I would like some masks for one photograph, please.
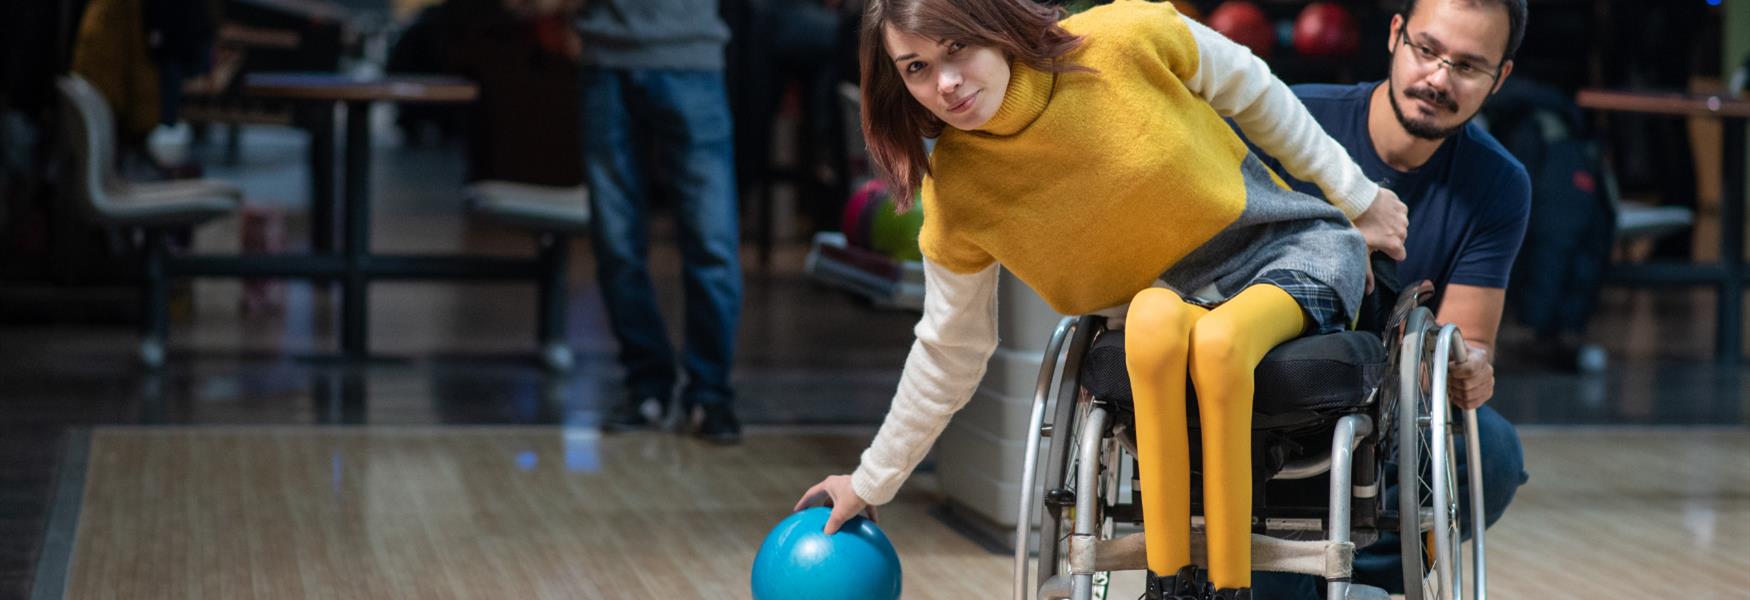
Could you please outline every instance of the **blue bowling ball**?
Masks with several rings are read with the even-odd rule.
[[[899,559],[889,540],[874,523],[863,517],[853,518],[831,537],[822,533],[830,512],[828,507],[815,507],[792,514],[777,525],[762,543],[752,567],[752,590],[755,600],[897,600],[901,593],[901,568]]]

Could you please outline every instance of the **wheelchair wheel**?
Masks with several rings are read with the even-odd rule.
[[[1455,444],[1458,428],[1446,394],[1446,363],[1455,327],[1437,333],[1431,311],[1420,307],[1410,317],[1398,356],[1397,435],[1399,526],[1406,600],[1457,600],[1463,596],[1466,579],[1478,586],[1482,580],[1481,560],[1472,560],[1470,577],[1465,577],[1460,527]],[[1472,468],[1472,489],[1481,490],[1476,468]],[[1474,589],[1471,598],[1482,598],[1482,590]]]
[[[1087,394],[1078,394],[1075,402],[1066,402],[1068,417],[1054,423],[1054,432],[1047,456],[1052,462],[1046,466],[1060,465],[1057,478],[1045,478],[1045,514],[1040,524],[1040,576],[1037,587],[1044,591],[1056,576],[1060,581],[1052,590],[1074,591],[1063,586],[1073,575],[1069,561],[1069,540],[1074,533],[1081,506],[1087,506],[1091,510],[1097,542],[1112,538],[1118,527],[1108,511],[1118,489],[1118,462],[1125,459],[1116,437],[1100,432],[1090,432],[1088,425],[1096,404]],[[1077,600],[1103,599],[1110,573],[1095,571],[1089,597],[1065,596]],[[1083,465],[1082,446],[1086,443],[1098,444],[1095,464]],[[1083,469],[1092,469],[1089,479],[1094,482],[1093,490],[1083,490]],[[1092,495],[1092,499],[1083,499],[1083,495]],[[1041,593],[1041,598],[1053,597]]]
[[[1069,318],[1058,328],[1065,334],[1073,333],[1065,344],[1054,339],[1040,375],[1037,401],[1054,398],[1040,408],[1051,417],[1037,432],[1036,454],[1043,469],[1039,482],[1031,488],[1039,493],[1034,504],[1020,507],[1023,520],[1029,520],[1038,504],[1043,504],[1045,509],[1040,522],[1037,577],[1031,586],[1038,597],[1071,597],[1069,553],[1069,542],[1077,516],[1076,501],[1081,495],[1078,480],[1082,465],[1078,450],[1086,437],[1084,429],[1095,406],[1095,400],[1078,386],[1081,359],[1098,328],[1093,319],[1085,317],[1072,324]],[[1109,539],[1114,533],[1115,524],[1104,511],[1118,486],[1117,461],[1121,460],[1116,439],[1103,434],[1093,441],[1102,445],[1100,464],[1096,464],[1095,518],[1098,539]],[[1090,598],[1103,598],[1109,573],[1094,573]],[[1017,599],[1030,596],[1023,590],[1017,590]],[[1058,577],[1049,594],[1044,588]],[[1024,568],[1024,561],[1018,561],[1017,569]]]

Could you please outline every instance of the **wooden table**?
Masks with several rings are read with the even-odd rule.
[[[312,136],[311,157],[312,187],[312,254],[306,255],[195,256],[177,257],[166,264],[168,274],[186,276],[287,277],[341,282],[342,290],[341,354],[347,359],[366,358],[368,284],[371,279],[418,279],[539,280],[544,272],[540,260],[476,256],[390,256],[370,253],[370,105],[382,101],[402,103],[466,103],[478,97],[478,86],[466,80],[452,77],[398,76],[362,79],[337,74],[266,73],[245,76],[244,95],[292,101],[300,104]],[[334,211],[334,110],[341,105],[346,108],[344,131],[343,211]],[[338,253],[333,250],[333,231],[341,229],[343,246]]]
[[[312,134],[311,153],[312,224],[332,224],[334,197],[334,115],[336,106],[347,106],[345,129],[347,155],[346,184],[349,197],[356,191],[368,200],[369,154],[369,106],[378,100],[402,103],[466,103],[478,98],[478,87],[468,80],[451,77],[398,75],[372,79],[364,79],[329,73],[262,73],[245,76],[243,94],[254,97],[292,101],[300,104],[299,119]],[[333,227],[312,226],[312,247],[325,252],[333,250]]]
[[[1720,250],[1720,262],[1713,265],[1681,263],[1659,263],[1614,266],[1608,275],[1611,282],[1635,285],[1707,285],[1717,288],[1718,330],[1716,336],[1715,356],[1720,363],[1737,364],[1742,360],[1742,317],[1743,287],[1750,274],[1744,263],[1744,243],[1746,172],[1745,162],[1746,124],[1750,117],[1750,100],[1727,96],[1592,89],[1579,92],[1577,101],[1580,106],[1595,110],[1686,117],[1707,117],[1721,119],[1724,133]]]

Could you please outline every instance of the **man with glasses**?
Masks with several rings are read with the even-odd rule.
[[[1530,182],[1524,167],[1478,125],[1470,122],[1513,69],[1513,57],[1523,37],[1527,11],[1525,0],[1408,0],[1391,22],[1389,77],[1385,81],[1351,85],[1302,85],[1293,90],[1329,134],[1341,143],[1369,177],[1397,193],[1409,209],[1409,230],[1398,276],[1404,281],[1432,280],[1438,288],[1434,302],[1438,322],[1458,324],[1469,346],[1468,354],[1453,360],[1451,396],[1459,407],[1478,408],[1486,523],[1494,524],[1526,478],[1519,439],[1511,424],[1484,403],[1492,397],[1494,381],[1492,362],[1510,270],[1525,232],[1530,206]],[[1401,594],[1404,586],[1398,536],[1389,535],[1356,553],[1354,581]],[[1322,596],[1325,587],[1314,577],[1277,573],[1256,573],[1253,582],[1259,598],[1303,600]],[[1318,187],[1290,180],[1297,190],[1319,196]],[[1460,512],[1468,533],[1469,507]]]

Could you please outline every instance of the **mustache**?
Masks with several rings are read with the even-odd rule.
[[[1427,102],[1454,112],[1458,110],[1456,103],[1445,93],[1426,86],[1412,86],[1404,90],[1405,96]]]

